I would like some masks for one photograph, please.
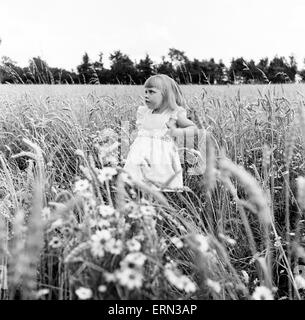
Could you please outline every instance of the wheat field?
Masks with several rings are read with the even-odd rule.
[[[1,134],[0,155],[0,277],[1,299],[56,299],[60,300],[87,299],[116,299],[267,300],[304,299],[305,279],[305,232],[304,228],[305,192],[304,150],[305,142],[305,86],[301,84],[279,85],[207,86],[181,86],[187,101],[188,115],[205,134],[205,142],[185,151],[189,159],[184,163],[186,192],[167,194],[146,185],[139,185],[121,169],[124,162],[117,133],[121,130],[122,122],[128,121],[131,131],[135,128],[136,108],[143,103],[143,88],[136,86],[94,86],[0,85]],[[203,161],[205,170],[194,175],[188,173],[194,162]]]

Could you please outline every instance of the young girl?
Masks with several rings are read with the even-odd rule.
[[[161,74],[149,77],[144,84],[145,90],[145,105],[138,108],[136,124],[138,130],[138,134],[131,147],[125,163],[124,169],[129,173],[134,180],[149,183],[164,191],[169,191],[183,188],[182,170],[177,147],[172,137],[184,135],[184,131],[191,132],[196,128],[195,124],[186,117],[186,110],[183,108],[184,102],[181,91],[176,82],[168,76]]]

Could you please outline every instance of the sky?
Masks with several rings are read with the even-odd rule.
[[[84,0],[0,0],[0,56],[8,56],[20,66],[26,67],[30,58],[39,56],[47,62],[50,67],[59,67],[74,71],[81,62],[85,51],[93,62],[97,60],[102,51],[104,66],[109,67],[109,55],[118,49],[137,62],[148,54],[155,63],[161,62],[161,56],[167,56],[169,48],[175,48],[184,51],[188,58],[200,60],[214,58],[217,62],[221,59],[228,66],[232,58],[242,57],[247,60],[253,59],[257,62],[264,57],[272,59],[275,55],[289,57],[292,53],[296,58],[299,70],[304,67],[305,47],[303,41],[305,33],[304,15],[305,11],[305,0],[156,0]]]

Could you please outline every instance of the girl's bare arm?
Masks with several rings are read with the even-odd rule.
[[[168,125],[170,135],[176,137],[181,136],[185,134],[188,136],[189,135],[193,135],[198,129],[194,122],[188,119],[187,118],[184,112],[179,112],[177,116],[176,127],[171,120],[168,122],[167,127]]]

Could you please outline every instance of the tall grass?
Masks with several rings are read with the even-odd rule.
[[[184,87],[189,107],[188,113],[200,128],[206,128],[205,140],[200,140],[197,155],[200,166],[196,175],[187,172],[185,182],[189,189],[183,193],[165,194],[146,185],[140,185],[125,174],[118,158],[119,148],[115,134],[123,121],[130,120],[130,129],[134,128],[136,107],[142,103],[139,89],[130,87],[90,87],[91,92],[68,94],[62,87],[54,94],[51,87],[45,87],[45,94],[23,94],[24,87],[11,86],[0,98],[1,108],[0,183],[1,193],[0,228],[0,254],[1,270],[8,270],[8,288],[2,279],[0,283],[2,298],[17,299],[258,299],[303,299],[303,279],[298,273],[305,257],[303,245],[304,177],[304,102],[302,96],[293,93],[292,86],[278,87],[263,86],[251,87],[248,95],[241,89],[223,87],[220,96],[211,89],[204,89],[198,86]],[[189,169],[190,163],[185,163],[184,168]]]

